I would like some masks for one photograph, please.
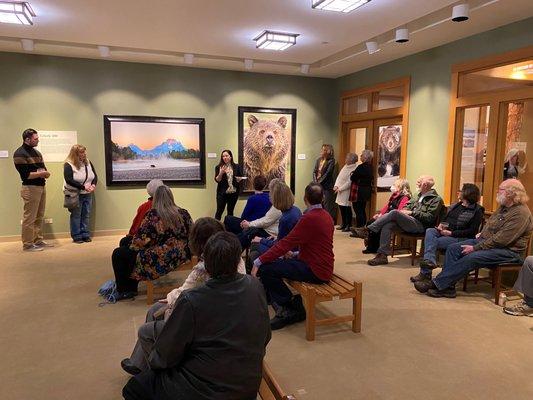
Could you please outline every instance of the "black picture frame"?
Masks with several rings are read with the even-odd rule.
[[[205,185],[206,168],[205,151],[205,118],[184,118],[141,116],[103,115],[105,152],[106,180],[106,186],[130,186],[145,185],[152,179],[160,179],[167,183],[179,185]],[[154,124],[165,124],[162,128],[167,130],[167,133],[160,134],[161,137],[172,135],[177,127],[176,125],[188,125],[179,137],[165,137],[168,139],[151,149],[144,149],[134,146],[133,135],[131,141],[124,141],[129,144],[121,147],[112,141],[117,139],[113,129],[115,124],[115,131],[123,132],[128,129],[128,124],[132,124],[132,131],[138,132],[144,128],[146,132],[142,134],[137,133],[136,136],[157,142]],[[181,144],[187,132],[188,137],[193,137],[196,132],[195,142],[199,148],[187,148]],[[117,168],[120,164],[131,163],[138,161],[139,165],[148,164],[149,168],[127,169]],[[180,163],[191,163],[191,167],[175,166]],[[165,159],[161,157],[166,150],[168,155]],[[197,159],[198,162],[188,161]],[[128,135],[120,133],[123,137]]]
[[[288,108],[253,107],[251,106],[238,106],[238,137],[239,163],[243,169],[243,174],[248,178],[242,185],[242,194],[248,194],[253,193],[253,179],[259,169],[267,178],[267,186],[266,190],[271,179],[278,177],[280,173],[273,170],[266,171],[259,165],[249,167],[251,157],[247,157],[245,152],[256,154],[256,158],[266,156],[280,156],[283,152],[284,166],[284,175],[283,180],[288,183],[294,194],[295,190],[296,129],[297,117],[297,110]],[[261,146],[266,145],[266,141],[251,151],[250,141],[246,141],[247,148],[245,148],[245,140],[250,128],[252,129],[249,119],[250,114],[256,118],[258,123],[266,123],[269,129],[273,127],[276,132],[271,136],[276,136],[273,140],[272,146],[275,148],[271,151]],[[280,128],[283,128],[284,140],[289,140],[289,150],[283,146],[276,147],[279,142],[278,136]],[[286,118],[286,125],[282,126],[283,122],[282,117]],[[255,172],[251,171],[252,168]]]

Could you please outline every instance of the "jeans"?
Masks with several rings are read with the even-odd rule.
[[[296,259],[279,259],[273,262],[262,264],[259,268],[258,275],[265,289],[268,298],[273,302],[282,306],[291,301],[292,297],[292,293],[283,281],[283,278],[297,281],[315,283],[321,283],[325,282],[315,276],[309,266],[303,261]]]
[[[432,280],[439,290],[443,290],[447,288],[452,287],[461,279],[471,271],[477,268],[495,266],[503,262],[522,262],[520,255],[508,249],[498,248],[499,249],[480,250],[474,251],[467,255],[462,255],[463,245],[475,245],[481,241],[478,239],[471,239],[449,245],[447,249],[444,265],[441,273]]]
[[[533,299],[533,256],[529,256],[525,260],[521,270],[516,281],[514,285],[515,290],[524,294],[524,297],[529,306],[533,306],[533,304],[530,304]],[[529,303],[527,302],[529,298]]]
[[[368,226],[368,230],[375,232],[381,231],[380,238],[380,246],[378,249],[378,253],[386,255],[390,255],[391,251],[390,244],[393,231],[398,230],[408,233],[421,233],[425,231],[425,227],[416,219],[397,210],[392,210],[387,213]]]
[[[235,206],[239,196],[239,193],[237,192],[229,194],[227,193],[217,193],[216,197],[217,207],[216,213],[214,218],[220,221],[227,203],[227,215],[233,216]]]
[[[79,205],[74,209],[70,210],[70,228],[71,236],[73,240],[81,240],[90,238],[89,226],[89,222],[90,214],[92,203],[92,193],[83,194],[79,193]]]
[[[424,242],[424,260],[431,262],[432,264],[436,264],[436,255],[437,251],[441,249],[445,249],[452,244],[457,243],[463,239],[447,236],[442,236],[438,230],[434,228],[430,228],[426,230]],[[422,274],[431,275],[432,270],[424,267],[419,270]]]

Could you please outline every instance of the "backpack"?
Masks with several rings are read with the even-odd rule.
[[[116,287],[116,284],[114,280],[108,280],[99,288],[98,293],[100,295],[104,298],[105,301],[99,304],[100,307],[110,303],[112,304],[116,303],[118,294]]]

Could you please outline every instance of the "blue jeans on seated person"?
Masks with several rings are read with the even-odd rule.
[[[81,240],[90,238],[89,223],[90,214],[92,205],[92,193],[83,194],[79,193],[79,205],[75,208],[70,211],[70,230],[71,236],[73,240]]]
[[[309,266],[303,261],[296,259],[279,259],[269,263],[261,264],[258,271],[258,275],[265,288],[268,298],[273,302],[281,306],[286,304],[292,300],[292,293],[283,281],[284,278],[297,281],[313,283],[325,283],[315,276]]]
[[[508,249],[500,248],[485,250],[478,250],[466,255],[462,255],[463,245],[474,245],[482,241],[478,239],[471,239],[449,245],[446,252],[445,260],[442,272],[432,280],[439,290],[443,290],[454,286],[456,282],[465,277],[469,272],[481,267],[494,267],[504,262],[521,263],[522,259],[519,254]]]
[[[424,246],[424,260],[431,262],[432,264],[436,264],[436,255],[438,250],[445,249],[451,244],[458,243],[461,239],[449,236],[442,236],[439,231],[435,228],[428,228],[425,233]],[[431,275],[432,270],[428,268],[422,267],[420,270],[420,272],[427,275]]]

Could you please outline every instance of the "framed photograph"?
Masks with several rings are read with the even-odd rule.
[[[238,128],[239,162],[247,179],[243,183],[243,193],[253,192],[253,179],[259,175],[264,175],[267,180],[267,186],[272,179],[279,178],[286,182],[294,193],[295,187],[295,156],[296,124],[296,109],[247,107],[239,106],[238,111]]]
[[[200,184],[205,184],[205,120],[198,118],[177,118],[130,116],[116,116],[104,115],[104,128],[106,167],[106,185],[144,185],[152,179],[160,179],[168,183],[174,183],[183,185]]]
[[[377,190],[380,191],[387,191],[400,176],[401,137],[402,135],[402,124],[394,125],[379,126],[379,138],[377,163],[378,167]]]

